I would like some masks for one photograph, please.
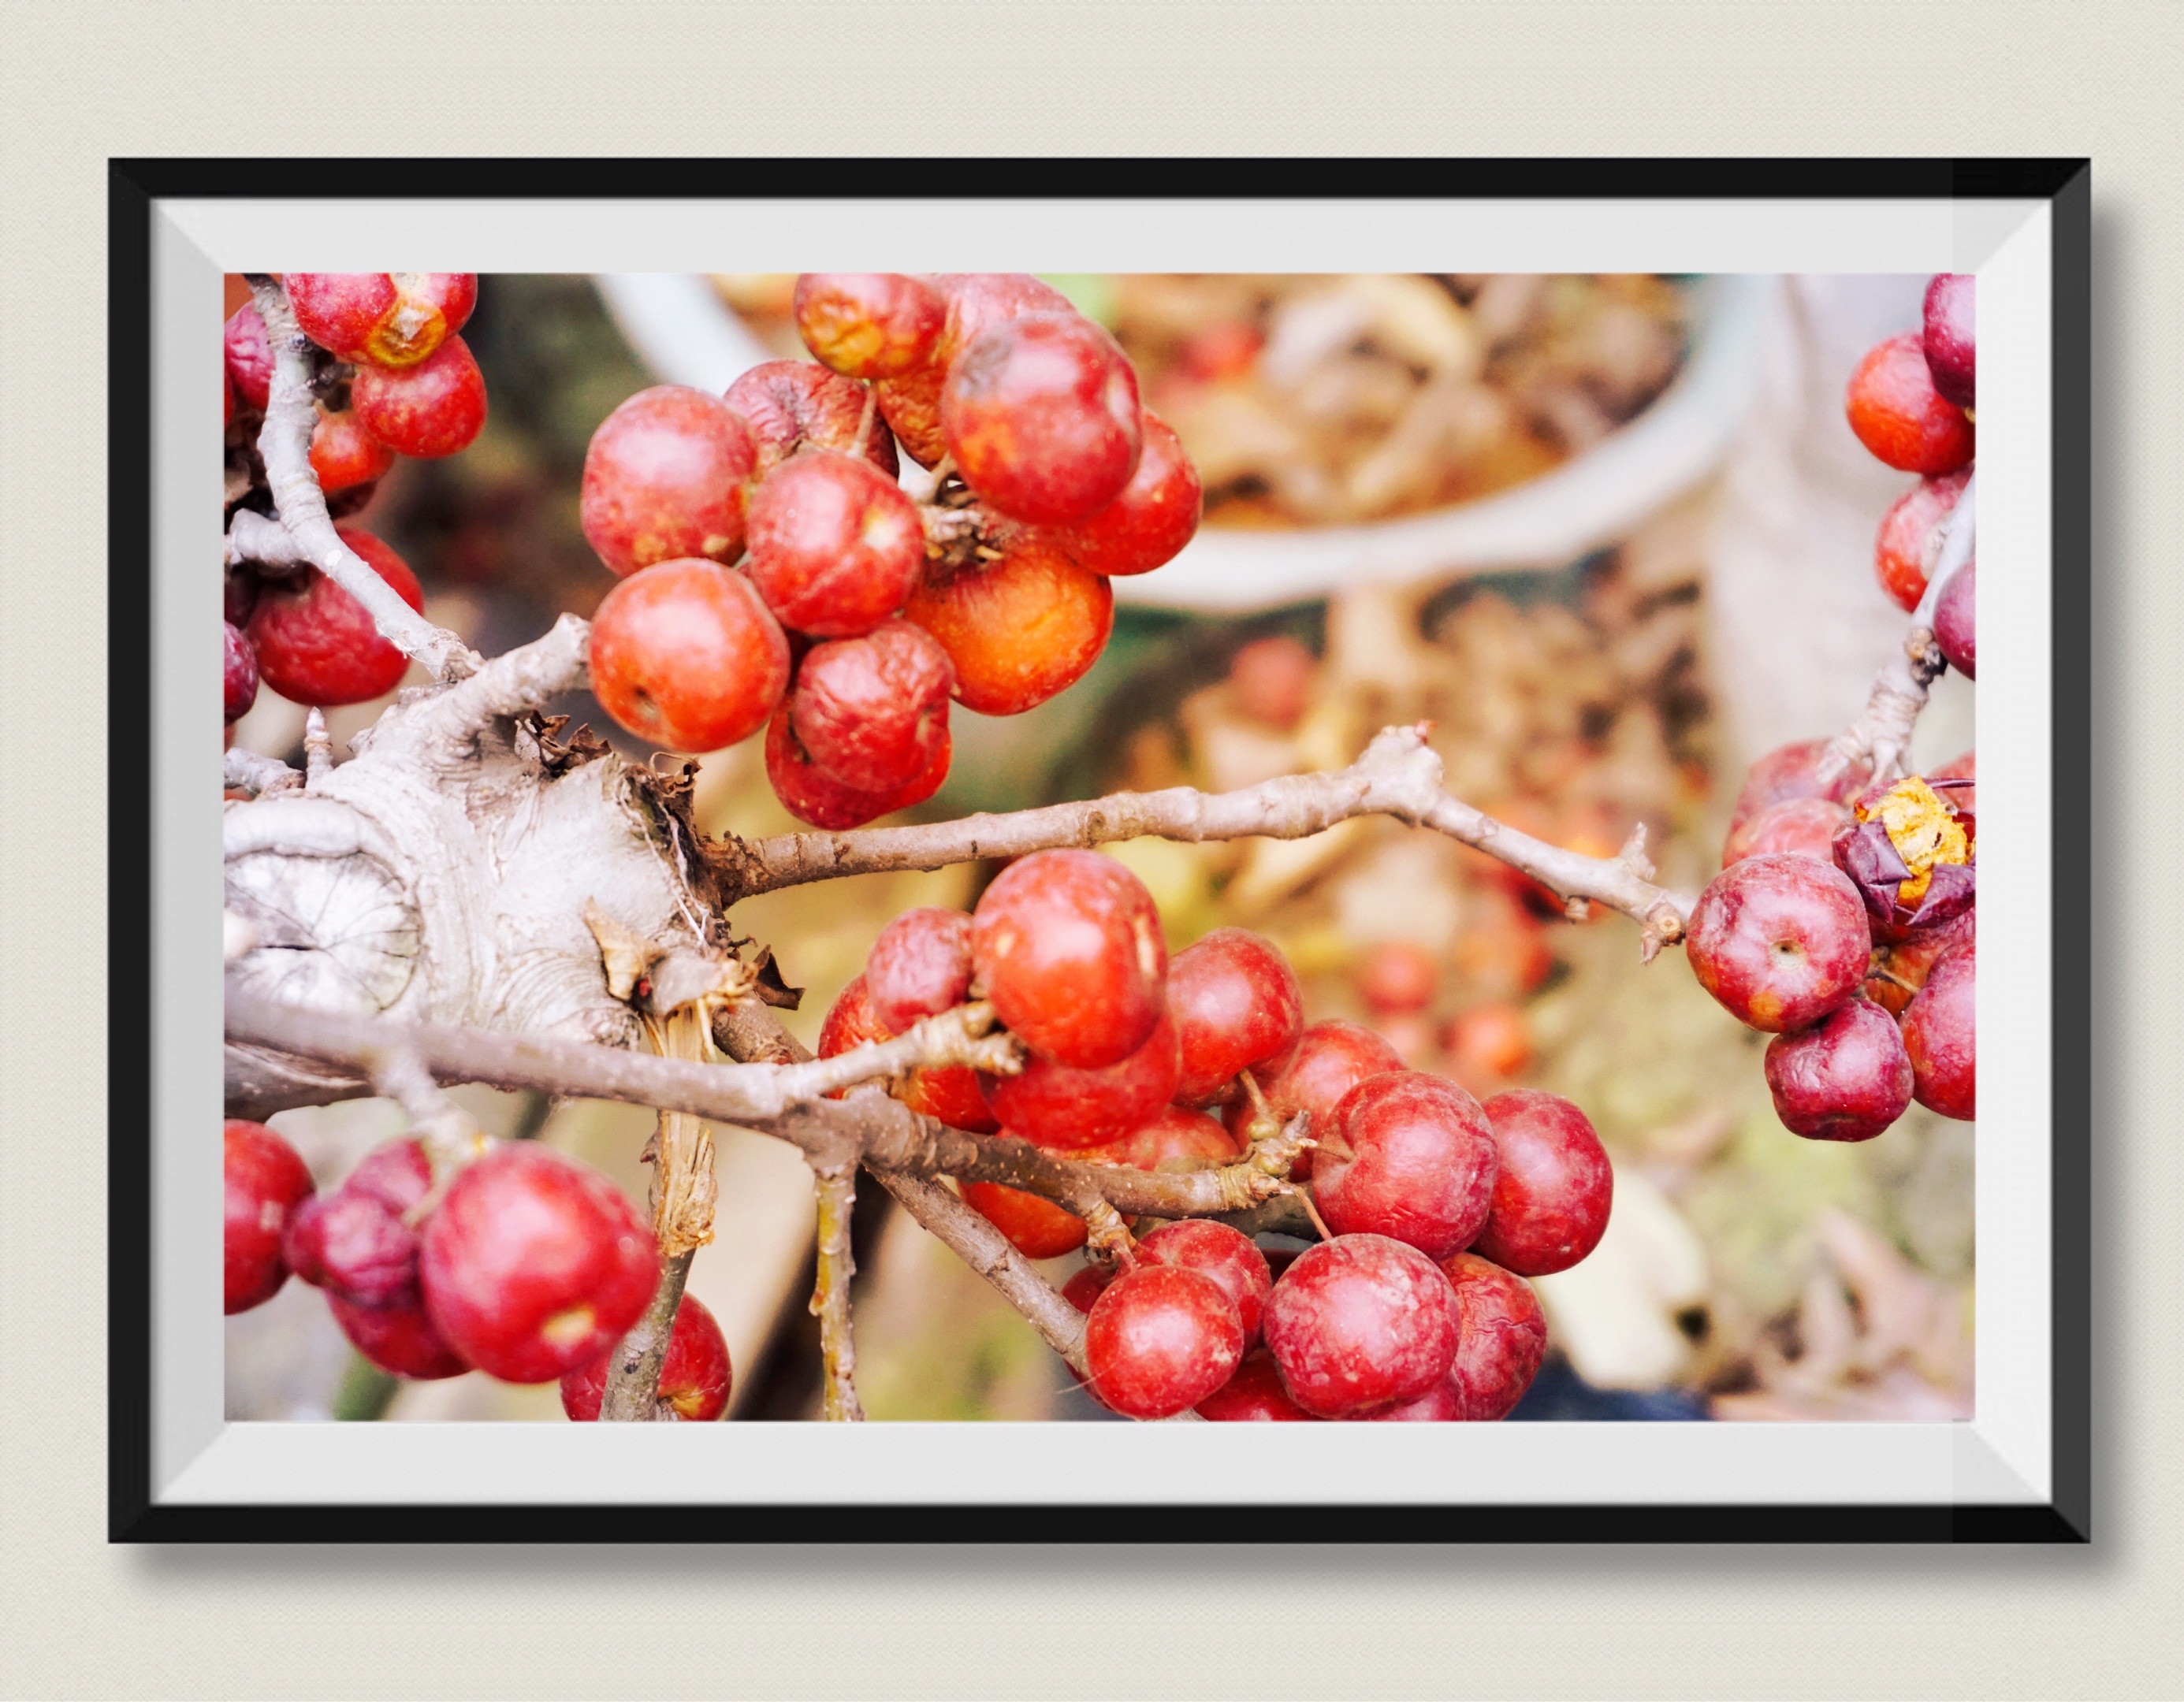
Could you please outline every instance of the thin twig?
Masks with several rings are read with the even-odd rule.
[[[1836,778],[1863,758],[1871,758],[1873,781],[1884,785],[1901,778],[1914,726],[1927,701],[1931,684],[1947,668],[1932,630],[1941,596],[1952,577],[1973,559],[1975,549],[1976,476],[1968,479],[1956,504],[1944,523],[1940,551],[1901,645],[1884,662],[1859,718],[1829,743],[1816,771],[1823,783]]]
[[[866,1417],[855,1384],[855,1360],[850,1304],[851,1284],[855,1268],[851,1237],[856,1166],[854,1160],[828,1165],[815,1160],[812,1164],[817,1211],[816,1275],[810,1310],[820,1319],[823,1375],[822,1415],[828,1421],[861,1421]]]
[[[264,321],[275,364],[258,448],[281,523],[292,537],[297,555],[328,576],[369,612],[382,636],[443,682],[462,678],[476,670],[480,660],[459,637],[426,620],[339,538],[308,457],[317,415],[312,391],[313,347],[298,328],[283,287],[269,275],[251,275],[252,294]]]
[[[1679,938],[1692,901],[1652,883],[1643,855],[1593,858],[1533,838],[1451,797],[1442,789],[1440,758],[1426,744],[1424,727],[1385,728],[1351,766],[1335,772],[1279,777],[1240,791],[1212,794],[1180,787],[932,824],[839,832],[805,832],[718,848],[727,879],[744,896],[845,875],[940,867],[1066,846],[1089,846],[1150,835],[1189,843],[1255,837],[1289,839],[1311,837],[1354,816],[1382,814],[1441,832],[1540,880],[1563,897],[1594,900],[1646,923],[1661,943]]]
[[[224,783],[226,787],[246,790],[262,797],[303,788],[305,776],[280,760],[245,749],[231,748],[224,754]]]
[[[657,1388],[695,1249],[663,1259],[660,1283],[644,1315],[618,1345],[602,1397],[600,1417],[603,1421],[644,1421],[672,1419],[674,1411],[659,1399]]]
[[[316,787],[332,774],[334,765],[332,742],[321,709],[315,704],[307,712],[304,737],[305,759],[305,781],[307,787]]]

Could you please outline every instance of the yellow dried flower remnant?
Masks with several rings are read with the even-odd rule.
[[[1964,865],[1970,860],[1970,845],[1963,826],[1941,797],[1919,776],[1912,776],[1896,784],[1878,798],[1853,806],[1860,822],[1879,820],[1912,874],[1898,886],[1898,902],[1914,909],[1925,895],[1936,865]]]

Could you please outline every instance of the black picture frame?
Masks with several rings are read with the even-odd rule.
[[[1132,197],[1353,197],[1361,180],[1387,197],[1544,198],[1808,199],[1935,197],[2045,200],[2052,211],[2053,799],[2054,846],[2074,843],[2091,811],[2091,380],[2090,162],[2081,159],[1487,159],[1052,161],[982,164],[973,189],[945,161],[632,160],[115,159],[109,174],[109,717],[115,726],[146,724],[156,685],[150,625],[153,430],[146,392],[153,352],[152,243],[154,203],[169,198],[383,197],[391,181],[408,197],[707,198],[732,178],[738,197],[868,195],[873,181],[950,182],[950,195],[1109,197],[1126,181]],[[2045,1505],[1484,1505],[1451,1520],[1446,1507],[1315,1507],[1313,1536],[1337,1542],[2087,1542],[2091,1536],[2091,943],[2075,909],[2056,906],[2053,939],[2051,1380],[2052,1496]],[[148,1120],[115,1115],[109,1128],[109,1539],[114,1542],[686,1541],[676,1508],[652,1505],[157,1505],[153,1495],[153,1142]],[[713,1523],[723,1541],[808,1541],[816,1528],[860,1543],[1039,1541],[1066,1527],[1076,1540],[1145,1540],[1137,1506],[1090,1522],[1045,1504],[1000,1505],[748,1506]],[[142,1035],[145,930],[114,928],[109,945],[109,1024],[115,1035]],[[109,1105],[149,1103],[148,1048],[133,1043],[111,1049]],[[147,804],[141,769],[116,763],[108,782],[112,820],[136,820]],[[154,893],[140,860],[126,864],[109,897],[115,911],[153,913]]]

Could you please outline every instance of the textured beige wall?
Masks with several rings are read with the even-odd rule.
[[[0,686],[9,764],[0,895],[8,1009],[0,1026],[0,1690],[20,1694],[2176,1694],[2184,1471],[2176,1039],[2179,561],[2179,281],[2184,275],[2184,191],[2174,106],[2184,13],[2172,0],[2112,5],[1510,3],[1489,7],[1238,4],[739,6],[61,4],[0,3],[0,555],[8,654]],[[2086,153],[2094,157],[2098,481],[2098,1543],[2074,1552],[1306,1550],[1308,1521],[1276,1521],[1251,1550],[794,1551],[119,1550],[103,1543],[102,679],[104,159],[110,154],[842,151],[1315,153]]]

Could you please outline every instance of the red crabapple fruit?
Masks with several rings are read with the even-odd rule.
[[[507,1382],[547,1382],[611,1349],[644,1311],[659,1282],[659,1257],[651,1230],[627,1199],[601,1174],[541,1146],[518,1143],[501,1146],[463,1169],[426,1225],[420,1259],[421,1285],[432,1320],[448,1344],[473,1365]]]
[[[1035,1054],[1071,1068],[1097,1069],[1119,1063],[1147,1044],[1163,1013],[1167,954],[1157,909],[1143,883],[1118,861],[1093,851],[1066,848],[1039,851],[1010,864],[983,893],[973,915],[972,948],[976,979],[1006,1026]]]
[[[1513,1409],[1533,1382],[1545,1354],[1548,1333],[1543,1310],[1531,1286],[1520,1276],[1475,1254],[1460,1253],[1444,1261],[1441,1267],[1454,1290],[1460,1321],[1460,1344],[1447,1382],[1459,1397],[1461,1410],[1454,1416],[1470,1421],[1498,1421]]]
[[[264,321],[254,303],[245,302],[226,321],[223,334],[226,367],[238,401],[261,414],[268,406],[274,359]]]
[[[1368,950],[1355,972],[1358,992],[1370,1008],[1380,1014],[1424,1010],[1432,1001],[1438,984],[1438,966],[1432,954],[1412,940],[1382,941]]]
[[[939,748],[950,741],[949,715],[954,671],[946,653],[928,632],[907,620],[890,620],[861,637],[828,640],[812,647],[800,665],[786,704],[798,742],[811,761],[832,778],[858,791],[889,792],[901,788],[928,769]]]
[[[1302,1027],[1301,992],[1296,976],[1283,954],[1263,937],[1241,928],[1226,927],[1212,931],[1173,957],[1168,966],[1166,998],[1181,1048],[1182,1073],[1175,1096],[1181,1104],[1205,1106],[1231,1097],[1237,1076],[1245,1069],[1278,1061],[1295,1043]]]
[[[439,1380],[465,1373],[473,1367],[444,1340],[432,1319],[418,1291],[413,1288],[388,1304],[366,1307],[330,1293],[327,1304],[336,1323],[357,1352],[371,1365],[392,1374],[416,1381]]]
[[[1821,797],[1847,805],[1870,780],[1870,759],[1860,758],[1833,781],[1823,786],[1817,776],[1818,767],[1826,752],[1828,740],[1811,740],[1784,745],[1752,764],[1732,810],[1730,827],[1732,833],[1752,817],[1775,804],[1797,798]]]
[[[1832,862],[1836,833],[1854,819],[1848,807],[1824,798],[1808,797],[1786,799],[1747,819],[1729,834],[1724,846],[1721,865],[1723,869],[1749,856],[1768,854],[1800,854]]]
[[[290,1273],[281,1256],[282,1233],[290,1215],[313,1194],[313,1181],[301,1158],[281,1135],[264,1125],[231,1118],[224,1123],[224,1310],[228,1315],[248,1310],[273,1298]]]
[[[1312,1180],[1312,1196],[1327,1226],[1336,1236],[1364,1233],[1391,1238],[1438,1260],[1471,1244],[1485,1223],[1492,1203],[1498,1162],[1492,1126],[1476,1099],[1452,1082],[1421,1072],[1401,1070],[1366,1078],[1344,1095],[1319,1138]]]
[[[1777,1035],[1766,1048],[1765,1075],[1778,1115],[1786,1127],[1806,1138],[1855,1143],[1876,1137],[1901,1117],[1912,1101],[1914,1072],[1897,1022],[1888,1012],[1864,998],[1853,998],[1808,1030]]]
[[[452,455],[470,446],[484,426],[488,410],[485,382],[463,338],[450,335],[438,350],[414,366],[393,370],[371,366],[359,367],[351,387],[351,407],[362,427],[390,449],[414,458],[433,459]]]
[[[977,713],[995,715],[1016,715],[1046,701],[1083,678],[1103,652],[1113,624],[1113,593],[1108,580],[1077,565],[1057,545],[1034,531],[1009,537],[999,559],[927,575],[909,596],[903,614],[932,634],[948,653],[956,670],[955,698]]]
[[[1931,279],[1925,296],[1921,346],[1936,390],[1948,401],[1969,410],[1975,405],[1975,278],[1970,275],[1941,274]]]
[[[1946,952],[1934,965],[1925,985],[1911,1000],[1901,1018],[1903,1042],[1914,1071],[1914,1095],[1919,1104],[1945,1116],[1969,1121],[1975,1116],[1975,943],[1969,941]]]
[[[1808,1027],[1852,996],[1864,980],[1873,943],[1865,905],[1855,885],[1834,865],[1796,854],[1748,857],[1722,871],[1701,895],[1686,930],[1686,956],[1699,982],[1738,1020],[1756,1029],[1780,1032]]]
[[[1572,1101],[1543,1092],[1520,1088],[1496,1095],[1484,1104],[1499,1160],[1490,1212],[1472,1249],[1519,1276],[1546,1275],[1568,1269],[1589,1256],[1605,1232],[1612,1206],[1614,1176],[1607,1154],[1589,1120]]]
[[[610,570],[622,577],[658,563],[690,556],[733,564],[743,552],[746,527],[746,485],[754,475],[757,451],[749,426],[727,403],[705,391],[681,386],[660,386],[640,392],[621,403],[595,431],[588,448],[582,477],[580,516],[584,537]]]
[[[988,1220],[1027,1258],[1041,1260],[1060,1256],[1084,1245],[1089,1233],[1084,1220],[1045,1198],[1002,1185],[981,1182],[961,1183],[961,1199]]]
[[[1481,1093],[1496,1087],[1522,1073],[1531,1063],[1534,1054],[1530,1022],[1523,1008],[1510,1003],[1488,1002],[1473,1005],[1454,1014],[1443,1028],[1441,1037],[1452,1074],[1466,1086]]]
[[[896,477],[900,467],[894,442],[875,410],[866,421],[866,389],[863,385],[810,361],[781,360],[762,363],[741,375],[725,392],[725,402],[744,419],[756,447],[756,476],[762,477],[805,445],[861,456],[891,481]],[[866,428],[862,447],[857,442],[861,424]]]
[[[1128,1134],[1102,1146],[1072,1154],[1080,1161],[1121,1165],[1153,1173],[1188,1173],[1226,1166],[1240,1156],[1236,1142],[1219,1121],[1202,1112],[1173,1104],[1162,1107]]]
[[[1975,679],[1975,563],[1968,562],[1943,586],[1935,610],[1934,630],[1936,642],[1947,661],[1969,680]]]
[[[733,1388],[733,1370],[726,1339],[715,1317],[702,1303],[686,1293],[680,1300],[659,1377],[657,1398],[671,1410],[676,1421],[705,1422],[716,1421],[726,1410]],[[613,1349],[562,1375],[559,1391],[564,1411],[571,1421],[586,1422],[599,1421],[615,1353]]]
[[[1169,1417],[1196,1404],[1227,1383],[1241,1360],[1245,1339],[1235,1303],[1217,1281],[1198,1271],[1144,1262],[1106,1285],[1087,1315],[1084,1343],[1088,1386],[1111,1410],[1145,1421]]]
[[[329,412],[322,407],[319,408],[309,447],[309,461],[323,493],[330,497],[370,485],[382,476],[393,466],[397,455],[365,429],[353,409]]]
[[[1336,1104],[1355,1085],[1371,1075],[1404,1068],[1401,1055],[1379,1035],[1347,1021],[1332,1020],[1304,1028],[1290,1057],[1254,1069],[1271,1113],[1279,1124],[1286,1125],[1300,1110],[1309,1116],[1308,1133],[1316,1138],[1327,1128]],[[1311,1176],[1313,1154],[1309,1149],[1292,1165],[1291,1179],[1301,1181]],[[1240,1100],[1229,1110],[1232,1128],[1240,1127],[1250,1108],[1248,1100]]]
[[[283,1255],[291,1270],[304,1281],[358,1305],[370,1307],[393,1304],[416,1288],[419,1236],[404,1218],[427,1197],[432,1185],[432,1167],[422,1145],[413,1138],[385,1143],[365,1156],[337,1188],[305,1202],[290,1219],[283,1235]]]
[[[409,368],[426,360],[466,323],[476,303],[477,279],[475,274],[286,274],[282,281],[302,331],[343,361],[387,369]]]
[[[923,534],[916,506],[901,487],[861,459],[829,450],[810,449],[790,459],[761,480],[751,498],[748,534],[750,579],[784,626],[817,637],[848,637],[868,632],[903,607],[923,569]]]
[[[1139,1240],[1140,1253],[1167,1265],[1200,1271],[1218,1282],[1236,1304],[1246,1344],[1256,1341],[1273,1281],[1264,1256],[1248,1238],[1227,1224],[1196,1219],[1168,1222]]]
[[[948,448],[967,483],[995,509],[1016,520],[1067,526],[1088,520],[1119,497],[1135,471],[1143,442],[1137,385],[1129,361],[1107,332],[1075,313],[1028,314],[984,331],[956,357],[942,388],[941,420]]]
[[[1955,507],[1970,476],[1970,469],[1965,467],[1950,474],[1925,478],[1892,504],[1885,514],[1875,539],[1875,571],[1882,588],[1906,612],[1915,609],[1924,594],[1930,567],[1938,549],[1937,531]]]
[[[265,584],[253,609],[248,628],[264,683],[294,704],[332,707],[370,701],[393,689],[408,668],[408,658],[380,635],[370,615],[345,591],[318,570],[311,570],[299,580]],[[342,526],[337,529],[340,539],[415,610],[423,609],[422,591],[415,576],[398,554],[372,533]]]
[[[846,984],[823,1019],[816,1052],[821,1059],[835,1057],[863,1043],[882,1042],[892,1037],[891,1032],[878,1020],[871,1005],[866,976],[860,973]],[[828,1097],[840,1099],[847,1090],[840,1090]]]
[[[1061,1065],[1034,1051],[1020,1074],[982,1077],[981,1088],[989,1110],[1006,1131],[1044,1149],[1062,1150],[1091,1147],[1121,1139],[1154,1116],[1173,1097],[1179,1072],[1178,1048],[1173,1024],[1162,1013],[1145,1043],[1118,1063],[1091,1069]]]
[[[800,744],[792,728],[789,705],[785,701],[775,712],[768,726],[763,755],[769,780],[782,804],[800,820],[827,831],[844,831],[928,799],[945,781],[952,758],[952,743],[944,726],[925,770],[900,787],[890,791],[871,792],[844,786],[816,765]]]
[[[782,701],[790,673],[788,638],[748,579],[705,559],[690,558],[660,564],[618,583],[601,602],[593,620],[588,648],[593,688],[603,707],[627,730],[673,750],[705,753],[737,743],[766,723]]]
[[[224,704],[226,722],[231,725],[247,713],[254,703],[259,686],[259,672],[254,648],[231,620],[224,623]]]
[[[1108,577],[1150,572],[1175,557],[1195,534],[1202,511],[1202,487],[1195,469],[1172,429],[1149,413],[1142,416],[1142,447],[1135,471],[1120,494],[1087,520],[1059,531],[1056,540],[1078,565]]]
[[[1247,1352],[1228,1382],[1198,1404],[1195,1410],[1203,1420],[1218,1422],[1284,1421],[1318,1421],[1288,1397],[1272,1354],[1261,1347]]]
[[[816,273],[799,277],[794,298],[794,316],[806,348],[827,367],[855,381],[900,377],[932,364],[946,317],[946,302],[940,291],[924,280],[905,275]]]
[[[1937,393],[1919,332],[1907,332],[1888,339],[1870,350],[1854,371],[1846,391],[1846,409],[1852,431],[1870,453],[1887,464],[1901,470],[1931,476],[1950,473],[1974,459],[1975,431],[1961,408]]]
[[[1001,1126],[985,1103],[977,1071],[965,1065],[919,1068],[910,1072],[894,1091],[897,1098],[917,1114],[931,1116],[950,1127],[981,1133],[997,1132]]]
[[[1456,1359],[1461,1332],[1456,1295],[1440,1266],[1416,1249],[1380,1235],[1351,1233],[1318,1244],[1301,1254],[1275,1285],[1267,1305],[1262,1330],[1291,1399],[1317,1417],[1344,1418],[1419,1396],[1447,1375]]]
[[[880,932],[867,955],[864,977],[873,1015],[893,1032],[905,1032],[919,1020],[950,1010],[967,999],[972,971],[971,916],[964,911],[935,907],[918,907],[900,914]]]

